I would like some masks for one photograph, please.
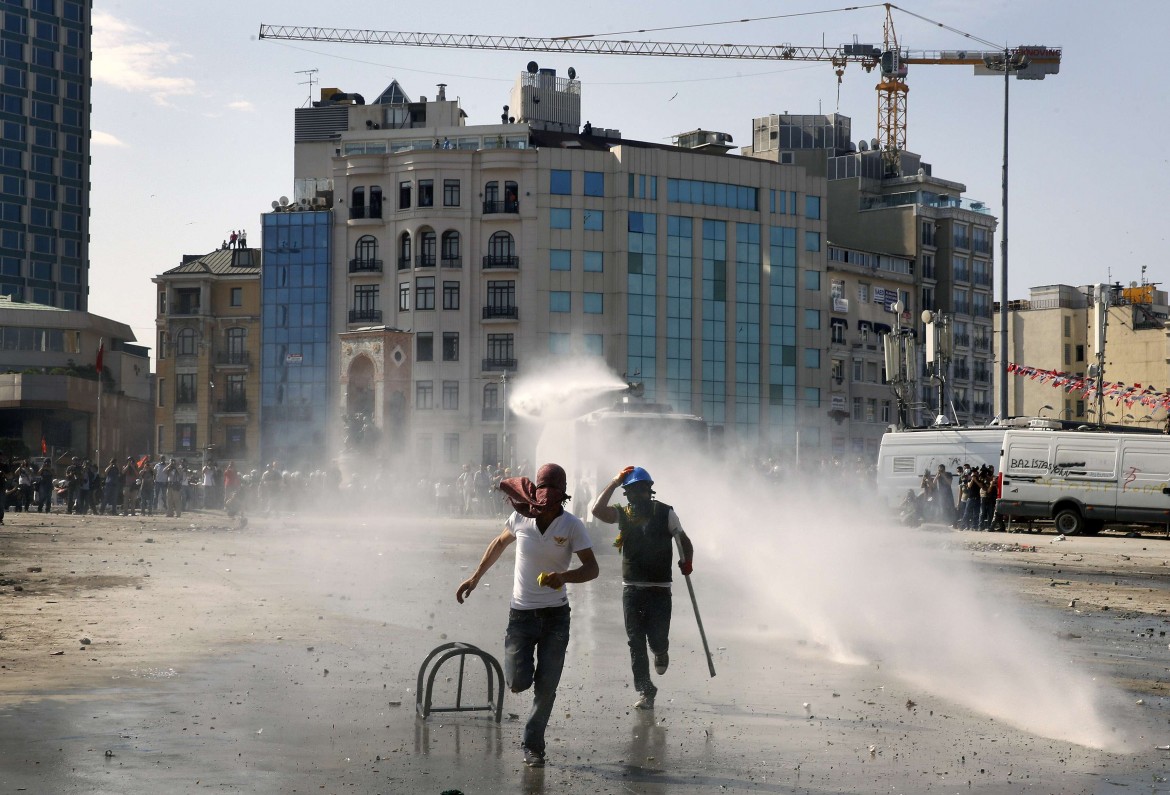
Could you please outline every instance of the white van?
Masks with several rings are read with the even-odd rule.
[[[997,512],[1011,518],[1053,518],[1058,531],[1067,535],[1099,532],[1105,523],[1140,524],[1170,527],[1170,435],[1081,431],[1010,431],[1005,433],[1000,464],[1001,480]]]
[[[919,494],[923,473],[934,475],[939,464],[943,464],[952,475],[956,474],[959,466],[966,464],[977,467],[988,464],[994,467],[998,464],[1003,439],[1008,428],[1004,426],[966,427],[955,426],[949,427],[893,431],[883,435],[879,450],[877,466],[877,485],[879,493],[889,507],[900,506],[908,491]],[[958,483],[954,480],[951,488],[957,492]]]

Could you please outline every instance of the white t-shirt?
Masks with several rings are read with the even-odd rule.
[[[512,608],[525,610],[566,605],[568,601],[566,588],[554,589],[538,586],[537,579],[541,572],[562,572],[569,569],[574,554],[592,546],[588,533],[580,519],[565,510],[549,526],[543,534],[538,529],[536,519],[524,517],[514,511],[507,521],[506,528],[516,539],[516,554],[513,593],[510,604]]]

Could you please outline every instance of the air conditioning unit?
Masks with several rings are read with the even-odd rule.
[[[312,204],[314,207],[325,208],[327,207],[327,199],[324,197],[316,197],[312,199]]]

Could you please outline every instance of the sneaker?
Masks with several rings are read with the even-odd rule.
[[[648,710],[652,710],[654,707],[654,695],[642,694],[640,698],[632,706],[637,709]]]
[[[662,675],[667,671],[669,663],[669,657],[667,652],[663,652],[654,654],[654,664],[655,670],[658,675]]]
[[[526,766],[533,768],[541,768],[545,766],[546,757],[544,751],[538,751],[525,747],[523,749],[523,761]]]

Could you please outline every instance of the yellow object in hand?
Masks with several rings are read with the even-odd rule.
[[[553,587],[548,585],[547,584],[547,579],[553,574],[549,572],[543,572],[538,575],[538,585],[541,587]],[[556,589],[559,590],[560,586]]]
[[[623,539],[621,534],[619,533],[611,545],[620,551],[621,551],[623,544]]]

